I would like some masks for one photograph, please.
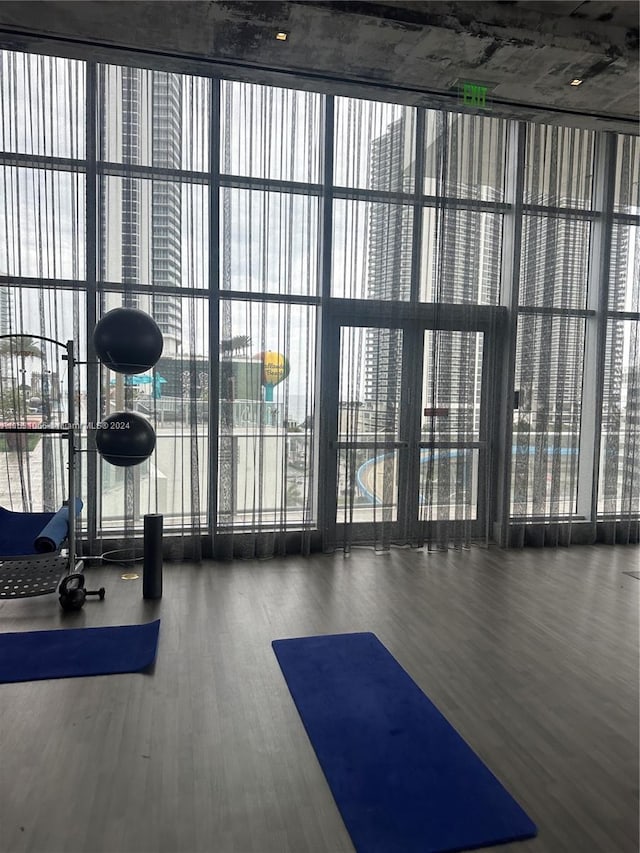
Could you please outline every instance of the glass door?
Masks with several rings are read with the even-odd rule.
[[[475,538],[481,535],[486,511],[484,498],[486,474],[486,416],[483,406],[483,383],[485,367],[485,335],[482,331],[438,330],[426,329],[423,333],[421,376],[421,397],[418,454],[419,483],[418,490],[418,521],[428,525],[449,526],[457,539],[462,531]]]
[[[405,329],[365,326],[344,326],[340,327],[339,359],[339,394],[337,420],[336,463],[337,468],[336,525],[349,525],[357,539],[371,539],[373,524],[382,525],[386,534],[395,539],[399,535],[400,475],[406,464],[407,439],[405,432],[403,389],[403,354]]]
[[[483,393],[487,375],[486,333],[481,329],[430,329],[425,322],[409,319],[385,324],[352,325],[340,319],[335,329],[334,381],[329,383],[338,393],[328,395],[326,418],[329,440],[327,488],[332,494],[326,503],[328,537],[339,544],[417,544],[428,539],[479,538],[486,529],[487,507],[486,503],[488,412]]]

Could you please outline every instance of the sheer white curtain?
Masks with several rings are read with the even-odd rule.
[[[269,556],[292,549],[308,552],[317,524],[317,430],[316,425],[319,305],[321,288],[320,199],[323,97],[318,94],[222,81],[220,92],[220,180],[219,203],[220,232],[218,321],[221,350],[218,377],[219,406],[218,411],[217,531],[214,551],[218,556]]]
[[[32,512],[57,510],[66,496],[67,443],[57,435],[45,435],[35,431],[44,422],[58,426],[67,419],[68,374],[62,350],[46,337],[64,343],[71,338],[81,350],[86,350],[85,242],[85,188],[83,162],[85,154],[85,79],[83,63],[0,51],[0,251],[0,385],[0,420],[4,426],[35,429],[30,435],[0,435],[0,504],[7,509]],[[82,404],[86,387],[77,376],[76,401]],[[81,463],[78,467],[79,481],[86,476]]]
[[[586,520],[611,542],[635,538],[639,511],[638,436],[639,140],[620,136],[605,157],[606,137],[585,130],[531,125],[526,128],[522,198],[515,196],[518,134],[501,119],[132,67],[2,51],[0,59],[0,332],[74,340],[81,361],[76,390],[80,414],[79,492],[86,501],[80,530],[88,551],[138,555],[144,514],[163,513],[168,557],[253,557],[359,544],[446,547],[491,541],[493,521],[507,514],[513,544],[571,541],[573,525]],[[164,334],[164,352],[154,368],[136,379],[119,376],[96,364],[91,348],[92,328],[105,312],[119,305],[139,307],[154,316]],[[62,374],[47,343],[35,352],[26,339],[18,350],[0,353],[2,417],[58,418]],[[64,449],[47,437],[32,447],[2,445],[1,503],[12,508],[48,508],[63,496]],[[152,420],[157,436],[156,452],[143,465],[118,470],[95,455],[93,425],[109,412],[132,408]],[[506,423],[500,381],[513,373],[514,421]],[[498,473],[511,472],[507,495],[497,488]],[[616,179],[608,192],[603,170]]]
[[[519,399],[514,416],[514,454],[512,470],[512,511],[514,518],[514,541],[523,544],[569,544],[578,535],[582,541],[637,539],[640,504],[640,470],[637,465],[638,297],[639,286],[637,233],[638,195],[637,139],[619,137],[615,161],[598,151],[609,143],[590,131],[546,126],[529,126],[526,159],[515,388]],[[592,469],[599,459],[597,478]],[[518,525],[520,518],[534,523]]]
[[[637,542],[639,538],[640,488],[640,138],[627,136],[616,139],[616,173],[614,189],[604,375],[602,430],[601,436],[598,499],[598,514],[601,521],[601,538],[608,542]]]
[[[138,533],[145,513],[163,514],[167,556],[201,558],[209,531],[211,351],[209,305],[210,271],[210,184],[211,82],[205,78],[113,65],[100,65],[96,68],[98,185],[95,202],[98,248],[96,263],[97,318],[118,305],[140,308],[153,316],[163,333],[164,345],[161,358],[148,374],[127,380],[101,367],[98,379],[99,417],[122,408],[135,410],[150,418],[156,433],[156,452],[140,466],[118,470],[100,459],[96,469],[98,533],[104,542],[124,533],[124,541],[131,541]]]
[[[337,97],[335,104],[333,259],[331,289],[334,297],[358,301],[370,321],[344,321],[341,332],[338,447],[338,540],[347,549],[363,537],[382,550],[394,544],[443,548],[488,541],[487,511],[492,499],[487,471],[492,462],[489,444],[490,364],[501,292],[502,220],[500,205],[504,197],[506,122],[430,111]]]

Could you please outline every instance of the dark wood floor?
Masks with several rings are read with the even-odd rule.
[[[441,554],[398,550],[384,556],[358,549],[347,559],[340,555],[228,564],[164,565],[164,598],[159,602],[142,601],[141,581],[124,581],[119,567],[92,569],[87,578],[108,588],[105,602],[89,602],[81,613],[65,618],[54,596],[0,603],[1,631],[132,623],[162,617],[158,658],[153,673],[0,685],[0,850],[51,853],[346,853],[354,851],[270,647],[273,638],[351,631],[374,631],[540,827],[538,839],[491,849],[512,853],[638,853],[638,603],[640,581],[623,572],[639,572],[640,550],[633,546],[507,551],[475,549]]]

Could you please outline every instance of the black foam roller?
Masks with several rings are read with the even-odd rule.
[[[144,544],[143,567],[143,598],[148,599],[158,599],[162,597],[162,569],[163,565],[162,552],[163,514],[146,514],[144,518]]]

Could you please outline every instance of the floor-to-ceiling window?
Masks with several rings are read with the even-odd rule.
[[[589,131],[549,126],[531,126],[527,131],[518,307],[516,374],[517,407],[514,411],[514,454],[512,468],[512,512],[515,518],[570,518],[577,515],[580,432],[583,421],[582,398],[590,265],[595,134]]]
[[[602,422],[597,508],[599,517],[609,522],[609,538],[627,541],[631,534],[630,521],[640,513],[640,224],[640,140],[636,137],[618,137],[616,148],[616,165],[610,245],[609,275],[607,293]]]
[[[145,512],[162,512],[177,553],[201,554],[203,541],[218,540],[220,554],[267,554],[290,547],[284,534],[302,533],[294,547],[325,545],[489,541],[495,516],[506,515],[517,525],[634,521],[640,512],[638,356],[640,229],[637,139],[566,127],[528,124],[520,135],[506,119],[216,79],[204,71],[194,74],[2,51],[0,57],[0,333],[76,339],[81,359],[91,362],[91,328],[106,311],[123,304],[152,313],[164,334],[164,351],[154,369],[138,377],[121,376],[90,362],[79,370],[81,488],[85,501],[82,533],[92,541],[139,532]],[[64,373],[47,343],[28,349],[24,341],[19,353],[4,346],[0,382],[3,423],[17,416],[46,421],[63,394]],[[33,447],[2,445],[2,505],[38,509],[60,501],[65,448],[46,436]],[[93,453],[92,423],[121,408],[149,416],[157,434],[156,452],[139,467],[115,469]],[[511,436],[501,449],[508,462],[510,492],[500,498],[495,488],[500,433]],[[510,369],[514,405],[505,409],[495,395]],[[505,336],[513,338],[512,365],[500,361]]]
[[[157,440],[154,455],[140,466],[117,468],[97,458],[95,472],[96,528],[105,534],[124,525],[135,530],[145,512],[162,512],[166,528],[207,525],[209,469],[209,431],[208,400],[210,351],[208,306],[210,233],[208,175],[210,166],[211,82],[206,78],[113,65],[98,65],[95,69],[95,131],[96,179],[88,184],[97,233],[95,267],[88,271],[88,278],[95,274],[95,309],[97,318],[117,306],[140,308],[153,316],[163,334],[163,352],[153,371],[129,378],[101,368],[97,378],[97,419],[124,408],[138,411],[153,419]]]
[[[61,402],[68,394],[66,366],[61,358],[62,350],[42,337],[63,341],[73,338],[81,349],[86,349],[86,273],[85,238],[86,178],[85,163],[86,67],[84,62],[0,51],[0,149],[3,153],[0,171],[0,335],[22,335],[0,341],[0,422],[10,425],[16,422],[36,425],[42,415],[51,420],[62,414]],[[34,433],[25,438],[1,436],[0,504],[8,508],[28,510],[56,509],[65,495],[66,446],[60,439]],[[87,385],[83,383],[76,389],[83,405]]]

